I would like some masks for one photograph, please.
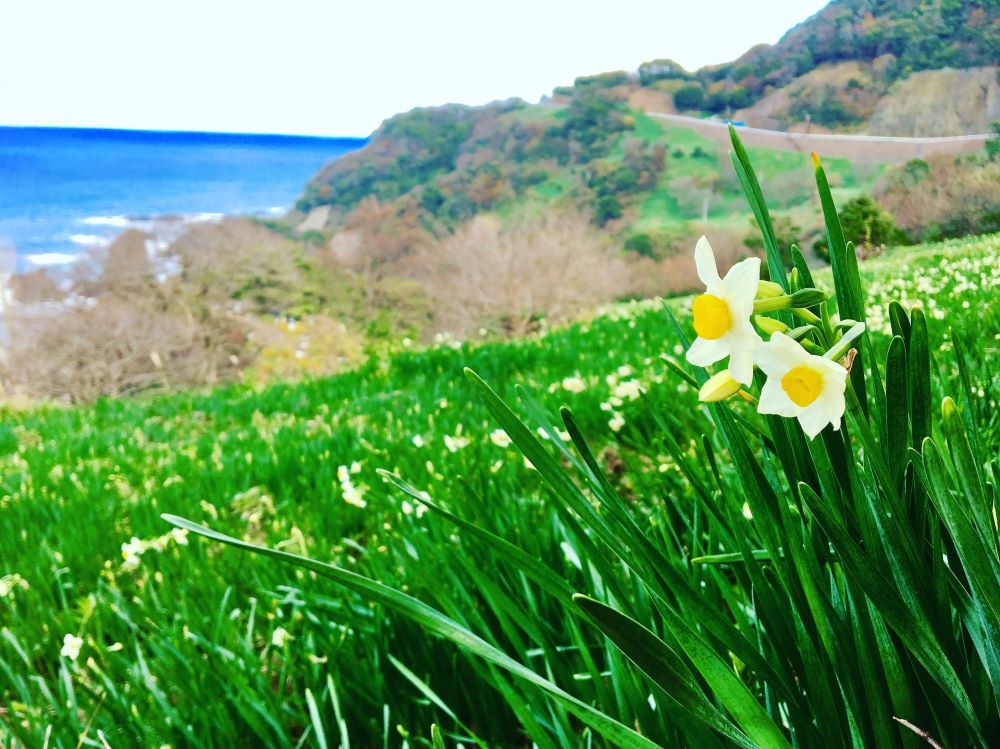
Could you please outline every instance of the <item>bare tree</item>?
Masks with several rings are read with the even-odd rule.
[[[145,234],[131,229],[117,238],[108,248],[92,252],[73,268],[73,297],[48,301],[51,292],[42,278],[30,279],[27,290],[34,293],[33,303],[14,306],[9,312],[10,335],[0,377],[9,392],[32,398],[48,398],[82,403],[103,395],[114,396],[144,391],[212,384],[241,368],[251,350],[244,321],[230,309],[236,285],[252,286],[254,279],[267,274],[269,256],[254,264],[255,247],[250,241],[227,254],[219,243],[190,241],[180,248],[194,273],[192,282],[176,277],[158,280],[148,253]],[[281,269],[294,268],[295,255],[274,264]]]
[[[593,231],[584,215],[565,212],[518,218],[506,225],[493,215],[481,215],[460,228],[454,235],[418,254],[414,259],[413,269],[434,299],[439,327],[455,334],[464,335],[481,328],[514,336],[530,332],[542,318],[552,322],[566,319],[586,308],[607,302],[626,289],[628,273],[624,261],[609,249],[602,237]]]
[[[46,398],[75,402],[88,402],[102,395],[121,395],[162,388],[187,387],[210,382],[220,367],[228,366],[226,361],[218,362],[223,351],[206,349],[201,328],[179,300],[159,290],[143,294],[113,294],[65,305],[13,321],[13,331],[2,375],[7,391],[31,398]]]
[[[660,259],[645,257],[634,257],[630,259],[630,277],[629,294],[634,297],[647,298],[687,292],[704,287],[699,280],[692,257],[693,249],[701,233],[693,233],[671,242],[672,253]],[[731,230],[706,228],[705,233],[711,243],[722,275],[736,262],[744,258],[759,254],[745,245],[740,233]]]
[[[187,296],[205,306],[228,310],[235,309],[251,313],[280,314],[293,305],[301,285],[301,273],[298,265],[302,257],[302,246],[297,242],[276,233],[248,219],[235,218],[216,223],[196,224],[174,242],[170,252],[177,257],[180,268],[180,283],[185,287]]]
[[[937,234],[951,236],[980,233],[996,230],[1000,213],[1000,161],[977,162],[948,155],[930,156],[926,162],[914,161],[893,171],[875,192],[875,197],[892,215],[898,225],[918,241],[933,237]]]
[[[8,285],[12,301],[19,304],[35,304],[60,301],[65,298],[66,294],[45,267],[37,269],[23,274],[14,274],[9,280]]]

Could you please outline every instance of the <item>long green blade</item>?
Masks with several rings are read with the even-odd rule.
[[[346,588],[379,603],[409,618],[432,633],[454,642],[466,650],[493,663],[521,679],[541,689],[571,712],[581,721],[617,745],[626,749],[656,749],[657,745],[594,707],[583,702],[511,658],[464,627],[435,609],[408,595],[391,587],[336,566],[293,554],[245,542],[176,516],[165,514],[161,518],[175,526],[212,540],[313,571],[336,582]]]

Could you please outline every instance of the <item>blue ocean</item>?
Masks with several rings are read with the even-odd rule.
[[[83,250],[104,244],[130,225],[147,229],[158,222],[179,223],[235,215],[279,216],[292,207],[307,182],[325,163],[364,145],[365,140],[290,136],[81,129],[0,127],[0,247],[15,250],[16,269],[22,272],[48,265],[66,265]]]

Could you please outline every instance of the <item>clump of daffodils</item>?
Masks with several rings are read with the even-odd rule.
[[[734,264],[724,278],[719,275],[713,249],[704,236],[695,247],[695,261],[699,277],[706,287],[705,293],[694,298],[692,310],[697,337],[687,352],[688,362],[705,368],[726,359],[726,367],[709,378],[700,389],[699,397],[702,402],[717,402],[736,395],[756,404],[759,413],[796,418],[810,440],[828,426],[839,429],[846,405],[845,395],[849,365],[848,346],[853,339],[850,333],[838,336],[837,328],[807,309],[824,302],[827,296],[815,289],[799,289],[789,295],[777,284],[760,280],[760,260],[754,257]],[[788,311],[806,324],[793,329],[780,320],[766,314],[783,310]],[[764,376],[758,395],[753,392],[755,368]],[[865,327],[859,323],[852,327],[847,326],[855,338]]]
[[[360,472],[360,465],[354,463],[350,470],[345,464],[338,467],[337,475],[344,501],[349,504],[362,509],[366,507],[367,503],[364,497],[364,492],[354,484],[351,475]],[[356,465],[358,470],[352,470]]]
[[[30,586],[26,580],[18,573],[13,573],[0,577],[0,599],[4,598],[9,594],[16,589],[28,590]]]
[[[162,552],[172,543],[178,545],[187,545],[187,538],[188,532],[184,529],[175,528],[167,533],[152,539],[145,540],[134,536],[127,542],[121,543],[122,571],[134,571],[140,567],[142,555],[148,551]]]

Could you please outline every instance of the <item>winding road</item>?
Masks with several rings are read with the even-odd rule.
[[[745,144],[780,150],[808,153],[814,151],[822,157],[842,157],[856,162],[877,163],[894,162],[898,163],[942,153],[951,154],[969,153],[982,149],[992,134],[981,134],[939,137],[907,137],[786,132],[740,126],[736,129]],[[649,116],[688,128],[725,146],[730,145],[727,122],[651,111],[646,111]]]

